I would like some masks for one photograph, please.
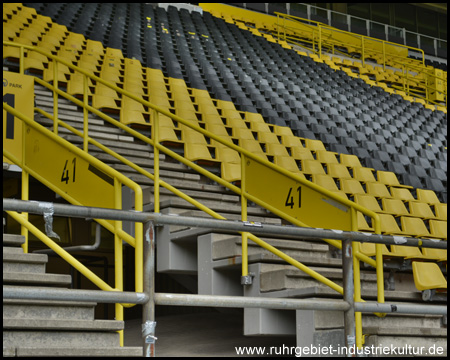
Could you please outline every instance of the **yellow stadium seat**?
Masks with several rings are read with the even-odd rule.
[[[108,58],[113,58],[122,59],[124,58],[121,50],[119,49],[118,49],[107,47],[105,53],[105,59]]]
[[[167,127],[163,126],[159,128],[159,140],[160,142],[179,143],[183,143],[183,141],[179,139],[174,129],[169,127]]]
[[[86,52],[90,53],[103,54],[105,50],[103,45],[100,41],[96,41],[88,39],[86,41]]]
[[[203,144],[189,143],[191,142],[185,142],[184,147],[184,155],[187,159],[191,161],[195,161],[202,160],[210,162],[215,162],[216,160],[212,158],[212,157],[207,145]]]
[[[264,119],[261,114],[249,112],[245,112],[245,119],[253,123],[259,123],[266,124],[264,120]]]
[[[287,170],[301,176],[303,177],[301,178],[305,178],[304,174],[301,172],[295,160],[292,158],[288,156],[279,155],[275,155],[274,158],[274,163],[282,167]]]
[[[384,212],[391,214],[395,216],[409,216],[410,214],[403,201],[399,199],[386,198],[382,198],[382,203]]]
[[[359,194],[367,194],[359,181],[354,179],[341,179],[340,182],[340,190],[348,194],[354,195]]]
[[[354,199],[355,202],[360,205],[368,209],[377,213],[382,213],[384,212],[381,208],[378,202],[374,196],[370,195],[359,194],[355,194]]]
[[[294,136],[291,129],[289,127],[283,126],[279,126],[275,125],[274,128],[274,133],[278,135],[279,136]]]
[[[78,72],[74,72],[76,73],[71,74],[70,78],[67,84],[67,92],[72,95],[83,95],[84,91],[84,75]],[[92,81],[89,77],[88,80],[88,95],[92,95],[92,93],[91,89],[93,86]]]
[[[432,238],[436,237],[429,232],[425,224],[422,219],[413,217],[402,216],[401,219],[402,228],[404,232],[410,235],[415,237],[426,238]]]
[[[263,151],[260,145],[256,140],[248,139],[241,139],[239,142],[240,146],[246,150],[250,152],[256,156],[263,158],[264,160],[268,160],[266,155]]]
[[[401,230],[396,221],[393,215],[389,214],[379,214],[381,225],[381,231],[383,234],[390,235],[401,235],[406,236],[406,234]]]
[[[179,126],[182,132],[182,140],[186,143],[207,145],[207,142],[203,134],[196,131],[184,125],[180,124]]]
[[[409,202],[409,207],[411,215],[419,217],[425,219],[433,219],[436,217],[435,216],[432,211],[429,204],[421,202],[414,201],[410,201],[412,202]]]
[[[339,164],[338,160],[336,157],[336,153],[324,150],[320,150],[316,151],[316,159],[322,163],[333,164]]]
[[[372,232],[375,230],[371,227],[370,227],[366,220],[364,216],[361,212],[357,212],[357,217],[358,231],[365,232]]]
[[[446,262],[447,260],[447,249],[426,248],[424,246],[422,249],[422,253],[427,257],[440,262]]]
[[[287,147],[296,148],[303,148],[303,144],[301,142],[300,138],[297,137],[293,135],[281,135],[281,143]],[[309,152],[311,151],[309,150],[308,150]]]
[[[312,182],[320,186],[321,186],[330,191],[336,192],[340,191],[334,179],[330,176],[326,174],[313,174],[312,177]]]
[[[376,256],[376,244],[372,243],[360,243],[360,252],[366,255],[371,257]],[[386,245],[382,244],[381,243],[382,251],[382,255],[384,256],[388,256],[392,255],[390,251],[388,249]]]
[[[223,179],[229,182],[233,182],[242,180],[241,179],[241,164],[232,163],[226,162],[228,161],[223,161],[221,164],[221,174]]]
[[[105,96],[94,94],[92,98],[92,106],[97,109],[105,109],[116,110],[120,110],[120,105],[118,104],[118,100],[114,98],[109,96]]]
[[[24,69],[29,71],[32,72],[42,74],[45,69],[45,64],[49,63],[48,62],[48,58],[45,56],[41,54],[34,51],[28,51],[28,56],[24,58]]]
[[[377,172],[377,176],[378,182],[379,182],[391,187],[396,187],[413,188],[412,186],[400,184],[398,179],[395,173],[387,171],[382,171],[378,170]]]
[[[440,203],[440,202],[437,196],[433,190],[418,189],[416,190],[417,194],[417,200],[428,203],[429,204],[435,204]]]
[[[401,257],[407,259],[414,259],[433,260],[431,259],[430,259],[422,253],[418,247],[410,246],[392,245],[390,246],[391,250],[391,255],[397,257]]]
[[[372,182],[376,182],[375,175],[374,177],[373,171],[375,171],[371,168],[361,167],[356,167],[354,168],[353,169],[353,178],[361,182],[366,183]]]
[[[435,237],[447,240],[447,221],[433,220],[429,220],[430,231],[433,237]]]
[[[332,163],[330,164],[326,164],[327,168],[327,173],[334,178],[345,179],[352,179],[352,177],[349,172],[346,166],[341,164],[336,163]]]
[[[309,149],[303,147],[303,146],[301,146],[296,147],[291,147],[291,155],[294,159],[299,160],[315,160],[313,155]]]
[[[271,143],[267,143],[266,146],[266,154],[274,156],[280,156],[289,158],[290,157],[289,154],[284,146],[278,143],[279,144]],[[293,158],[292,161],[293,159],[295,163],[295,161]]]
[[[219,143],[215,143],[216,151],[216,158],[221,161],[224,162],[236,164],[238,163],[240,167],[241,160],[240,156],[238,152]]]
[[[67,83],[70,72],[69,68],[65,65],[58,63],[57,68],[57,72],[58,82]],[[54,71],[53,69],[54,63],[49,61],[48,68],[43,71],[43,77],[44,81],[49,82],[53,81],[54,79]]]
[[[257,136],[258,140],[262,143],[266,143],[267,145],[271,144],[272,145],[279,145],[285,149],[287,154],[286,146],[282,145],[279,143],[277,135],[271,132],[268,132],[260,131]]]
[[[206,123],[205,128],[208,131],[220,137],[230,141],[230,137],[227,131],[225,126],[223,124],[215,123]]]
[[[438,204],[434,204],[436,218],[440,220],[447,220],[447,204],[445,203],[440,203]]]
[[[385,185],[381,183],[375,182],[376,183],[371,182],[366,184],[366,189],[367,193],[372,195],[378,198],[390,198],[392,197],[389,191]]]
[[[232,132],[234,138],[241,140],[245,140],[256,141],[251,130],[245,127],[246,128],[243,128],[233,127]]]
[[[421,291],[432,289],[447,289],[447,282],[437,264],[430,262],[413,262],[412,266],[414,281],[416,288]]]
[[[353,168],[361,167],[362,166],[358,157],[355,155],[341,153],[340,156],[340,163],[348,167]]]
[[[306,139],[304,139],[305,143],[305,147],[314,152],[315,152],[319,150],[326,150],[326,149],[322,141],[318,140]]]
[[[319,161],[315,160],[301,160],[301,171],[305,174],[311,175],[314,174],[326,174],[324,169],[322,165]]]
[[[167,110],[169,110],[171,107],[169,100],[169,99],[165,94],[161,95],[155,93],[151,93],[149,97],[149,102],[153,104],[163,108]]]
[[[390,189],[392,197],[396,199],[399,199],[406,202],[407,201],[414,201],[416,200],[409,190],[405,188],[392,188]]]

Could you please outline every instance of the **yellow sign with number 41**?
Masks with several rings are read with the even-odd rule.
[[[307,180],[296,180],[280,172],[278,172],[265,165],[251,159],[246,159],[245,166],[245,192],[250,195],[256,197],[280,211],[298,220],[310,227],[324,228],[329,229],[337,229],[347,231],[351,231],[351,212],[349,207],[309,186]]]

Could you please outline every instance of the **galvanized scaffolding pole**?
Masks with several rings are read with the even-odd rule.
[[[155,332],[156,326],[154,305],[227,307],[236,308],[260,308],[294,310],[298,309],[313,310],[344,311],[346,343],[348,347],[354,346],[355,327],[354,312],[421,314],[430,314],[447,315],[447,306],[434,305],[400,304],[383,304],[375,302],[353,302],[353,291],[352,241],[402,245],[446,249],[447,242],[428,239],[417,239],[331,230],[270,225],[246,222],[184,217],[122,210],[117,210],[9,199],[3,199],[3,209],[44,215],[50,205],[54,216],[62,216],[144,222],[144,293],[126,292],[111,292],[91,290],[80,290],[76,292],[64,289],[17,288],[12,286],[3,286],[3,297],[7,299],[71,300],[91,302],[143,304],[142,334],[144,341],[144,355],[148,357],[155,356]],[[343,241],[343,259],[344,300],[295,299],[205,295],[155,293],[154,273],[155,269],[155,259],[156,225],[181,225],[233,232],[250,231],[256,234],[287,236],[310,240],[335,239]]]

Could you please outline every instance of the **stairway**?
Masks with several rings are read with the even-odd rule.
[[[173,274],[180,280],[179,274],[197,276],[198,283],[188,287],[201,294],[302,298],[333,298],[340,297],[336,292],[318,283],[269,253],[249,242],[249,272],[254,274],[253,285],[244,288],[239,282],[241,267],[240,238],[233,234],[221,233],[217,234],[207,229],[197,229],[178,226],[166,226],[158,228],[157,251],[157,272]],[[342,344],[343,334],[343,314],[319,311],[285,311],[254,309],[246,309],[244,317],[244,335],[297,335],[297,345],[312,344]],[[425,316],[417,315],[405,316],[388,314],[386,318],[380,319],[370,315],[363,315],[363,322],[366,345],[402,346],[406,344],[422,345],[437,344],[441,345],[447,340],[446,319],[441,316]],[[189,169],[184,165],[171,161],[161,154],[160,159],[161,177],[187,194],[193,196],[207,206],[231,220],[240,220],[240,200],[238,196]],[[274,238],[267,241],[307,265],[341,283],[341,260],[327,244],[323,243]],[[90,115],[89,123],[94,125],[89,135],[153,173],[153,153],[150,146],[134,140],[121,130],[111,127],[102,120]],[[422,303],[420,293],[415,290],[411,274],[400,273],[395,275],[396,291],[386,291],[386,302],[392,301],[412,303]],[[161,187],[161,213],[197,217],[209,216]],[[90,146],[89,152],[147,189],[145,203],[153,202],[153,182],[121,164],[115,159]],[[60,98],[59,117],[78,129],[82,129],[82,115],[77,108]],[[363,297],[368,300],[376,300],[375,270],[362,268]],[[262,208],[248,206],[249,221],[281,225],[282,221]],[[36,105],[51,113],[53,101],[51,92],[36,85]],[[60,128],[60,135],[80,147],[81,139]],[[40,123],[51,126],[51,121],[38,119]]]
[[[124,321],[102,320],[94,320],[94,311],[96,303],[88,302],[3,299],[3,356],[13,357],[50,356],[142,356],[142,347],[120,347],[118,331],[124,329]],[[3,234],[3,285],[12,288],[22,288],[27,287],[44,288],[51,287],[68,288],[71,284],[71,276],[46,273],[47,254],[24,254],[20,246],[24,241],[24,236]]]

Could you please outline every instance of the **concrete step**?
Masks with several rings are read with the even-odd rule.
[[[269,238],[261,238],[261,239],[289,256],[298,259],[302,259],[302,262],[305,263],[305,258],[309,258],[316,263],[323,263],[329,256],[329,248],[327,244],[314,243],[305,241],[300,241]],[[213,260],[217,260],[237,256],[242,256],[242,236],[233,236],[231,237],[223,235],[222,237],[218,236],[213,239]],[[250,255],[262,253],[266,254],[270,254],[270,252],[262,248],[251,241],[248,242],[248,254]]]
[[[72,348],[65,347],[43,348],[21,347],[10,350],[14,355],[9,356],[26,357],[143,357],[143,349],[140,347],[104,347],[100,346],[96,348]],[[7,356],[4,349],[4,356]]]
[[[11,318],[3,316],[3,329],[14,330],[31,330],[40,331],[55,330],[64,331],[68,330],[73,331],[116,331],[123,330],[124,326],[123,321],[105,320],[80,320],[58,319],[41,319],[29,318],[25,319]]]
[[[17,348],[22,346],[38,348],[52,348],[56,347],[79,348],[98,348],[100,343],[102,347],[117,347],[119,343],[119,334],[115,332],[75,331],[61,331],[17,330],[3,330],[3,346]]]
[[[15,246],[18,247],[25,243],[25,238],[23,235],[7,234],[3,234],[3,245],[11,246]]]
[[[140,150],[147,153],[151,150],[151,146],[147,144],[141,144],[130,141],[116,141],[109,139],[104,139],[100,142],[104,145],[114,151],[120,153],[122,149],[136,150]],[[63,138],[75,145],[82,143],[83,139],[75,135],[64,135]],[[92,146],[93,149],[99,149],[93,146]]]
[[[54,320],[58,319],[71,320],[93,320],[96,303],[92,302],[57,301],[28,300],[10,299],[3,299],[3,316],[12,319],[27,319],[31,318],[38,319]]]
[[[71,284],[71,275],[66,275],[41,273],[15,272],[3,272],[3,283],[6,284],[18,285],[16,284],[25,285],[53,286],[62,287],[69,287]]]
[[[372,314],[364,314],[362,318],[363,320],[362,324],[365,331],[364,333],[371,334],[385,334],[397,335],[400,328],[403,332],[406,329],[427,329],[427,331],[422,331],[421,336],[433,335],[441,334],[443,330],[446,334],[446,328],[443,327],[443,315],[427,315],[395,314],[387,314],[383,319]]]
[[[10,251],[9,249],[3,249],[3,272],[14,272],[18,273],[20,272],[40,274],[44,273],[46,264],[48,261],[48,256],[44,254],[30,254],[18,253],[14,250]]]
[[[445,336],[443,330],[436,334],[429,336],[424,336],[424,333],[428,333],[428,329],[421,329],[399,328],[396,334],[384,333],[366,336],[364,346],[369,347],[378,348],[378,357],[397,356],[422,356],[424,357],[433,356],[447,357],[447,335],[445,329]],[[386,346],[389,349],[394,348],[395,350],[387,354],[380,355],[381,349]]]
[[[266,264],[262,264],[260,275],[260,291],[262,292],[277,291],[287,289],[295,289],[306,288],[316,286],[326,286],[319,283],[309,275],[290,265]],[[316,267],[309,267],[313,270],[339,285],[342,286],[342,269],[338,268]],[[361,278],[362,290],[376,289],[376,273],[361,272]]]

